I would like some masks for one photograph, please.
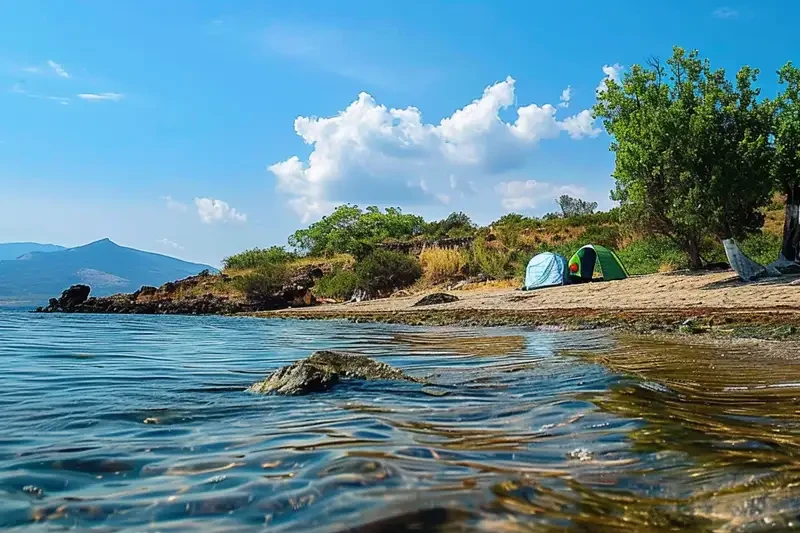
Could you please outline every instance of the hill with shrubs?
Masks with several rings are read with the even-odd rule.
[[[441,220],[427,221],[417,215],[404,213],[398,208],[380,209],[372,206],[364,210],[354,205],[343,205],[327,216],[290,236],[288,247],[253,248],[225,259],[223,273],[228,280],[226,290],[240,291],[244,297],[254,299],[279,289],[293,276],[310,269],[318,269],[321,273],[312,290],[317,299],[342,300],[386,297],[399,290],[423,291],[435,287],[447,288],[456,285],[520,285],[526,264],[533,255],[547,250],[569,257],[585,243],[600,244],[616,250],[631,274],[645,274],[685,269],[689,267],[688,255],[667,238],[645,233],[621,220],[619,209],[596,213],[596,204],[563,195],[558,201],[561,210],[538,218],[514,213],[506,215],[486,226],[478,226],[464,213],[456,212]],[[783,205],[778,199],[764,210],[765,223],[762,229],[739,241],[742,250],[758,262],[768,263],[777,257],[781,244]],[[702,241],[701,256],[706,263],[725,262],[725,255],[720,241],[710,236]]]

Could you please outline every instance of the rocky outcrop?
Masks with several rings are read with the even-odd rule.
[[[78,284],[72,286],[63,292],[60,298],[51,298],[47,307],[43,309],[39,307],[39,310],[43,310],[49,312],[63,311],[64,312],[72,312],[78,307],[86,302],[89,296],[91,288],[86,285]]]
[[[101,298],[89,297],[90,289],[88,285],[75,285],[66,290],[59,299],[51,299],[48,306],[37,308],[39,312],[143,314],[221,315],[307,306],[315,303],[310,290],[321,273],[318,269],[310,268],[294,274],[279,290],[256,298],[249,298],[230,288],[231,278],[224,274],[212,274],[208,271],[180,280],[166,283],[159,287],[144,286],[131,294],[119,294]]]
[[[263,381],[255,383],[246,390],[256,393],[271,393],[285,395],[297,395],[329,390],[340,381],[346,379],[375,380],[387,380],[421,382],[421,381],[387,364],[364,356],[332,351],[317,351],[307,358],[276,370]]]
[[[445,293],[434,293],[426,296],[422,298],[413,305],[416,306],[422,306],[442,304],[450,303],[454,302],[459,301],[459,298],[453,295]]]

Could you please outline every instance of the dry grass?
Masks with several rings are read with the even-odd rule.
[[[461,290],[466,291],[485,290],[515,289],[520,287],[522,283],[522,280],[515,278],[511,279],[497,280],[490,280],[485,282],[475,283],[470,283],[464,286]]]
[[[423,275],[426,280],[431,283],[440,283],[454,279],[462,276],[467,263],[465,254],[459,250],[438,248],[428,248],[421,252],[419,259],[423,271]]]
[[[658,270],[659,273],[665,273],[674,272],[680,270],[681,266],[677,264],[670,262],[664,262],[659,265]]]
[[[779,236],[782,236],[783,232],[784,218],[784,212],[781,210],[770,210],[765,213],[766,216],[763,228],[763,232]]]

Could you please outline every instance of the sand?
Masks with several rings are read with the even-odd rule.
[[[685,317],[737,317],[745,322],[800,324],[800,285],[798,276],[766,279],[750,283],[741,282],[732,271],[703,273],[681,272],[634,276],[624,280],[546,288],[528,292],[511,289],[474,288],[466,290],[446,291],[460,298],[456,302],[420,307],[413,306],[426,293],[354,303],[334,304],[264,313],[259,315],[307,318],[370,318],[386,321],[386,317],[397,317],[434,316],[486,316],[493,315],[538,317],[539,323],[557,323],[571,317],[602,316],[606,318],[619,315],[629,320],[638,316],[661,317],[665,320],[676,320]]]

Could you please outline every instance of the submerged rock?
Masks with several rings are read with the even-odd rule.
[[[441,304],[450,303],[454,302],[459,301],[459,298],[453,295],[445,293],[434,293],[426,296],[421,299],[414,304],[414,306],[421,306]]]
[[[276,370],[263,381],[255,383],[246,390],[250,392],[261,393],[272,393],[284,395],[297,395],[329,390],[342,379],[381,380],[390,380],[419,382],[421,381],[387,364],[364,356],[332,351],[317,351],[307,358]]]

